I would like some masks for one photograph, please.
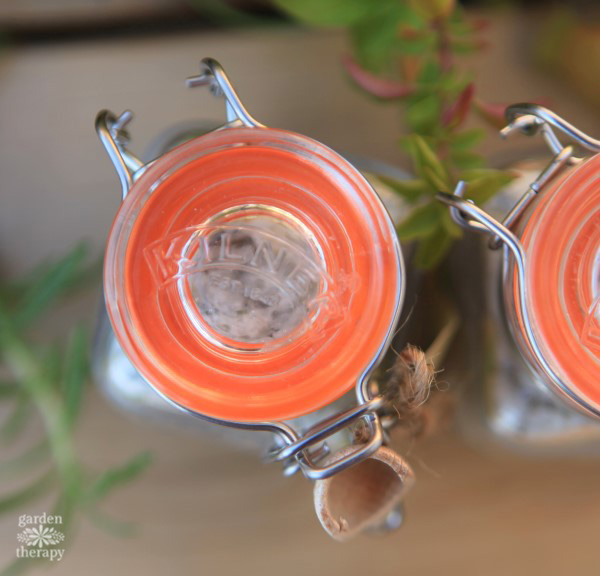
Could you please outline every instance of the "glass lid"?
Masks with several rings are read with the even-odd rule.
[[[400,309],[404,287],[403,263],[393,225],[375,192],[360,173],[332,150],[304,136],[266,128],[226,127],[183,144],[151,164],[131,188],[118,213],[109,238],[105,268],[105,292],[108,311],[118,339],[137,369],[160,393],[181,406],[215,419],[244,422],[290,419],[325,406],[352,388],[360,376],[370,369],[387,348]]]
[[[600,155],[596,155],[579,165],[544,194],[527,224],[522,240],[528,256],[527,301],[534,331],[546,356],[563,382],[576,394],[595,406],[600,408]]]

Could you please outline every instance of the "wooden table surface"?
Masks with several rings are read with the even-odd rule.
[[[139,535],[131,539],[112,538],[83,520],[76,536],[65,542],[66,554],[54,572],[65,576],[126,575],[357,574],[399,575],[593,575],[599,571],[596,548],[600,524],[600,460],[528,459],[470,445],[452,431],[414,446],[409,455],[419,480],[407,503],[407,523],[399,532],[385,537],[365,537],[345,546],[332,542],[322,532],[312,510],[311,483],[299,477],[284,480],[277,465],[262,465],[256,456],[217,442],[211,437],[157,426],[121,413],[94,391],[88,399],[77,440],[85,460],[97,468],[114,465],[140,449],[151,449],[156,461],[142,479],[114,494],[105,507],[118,518],[139,522]],[[211,34],[204,33],[104,42],[22,47],[0,54],[0,263],[9,274],[20,273],[45,256],[61,254],[78,239],[87,238],[93,246],[101,247],[118,203],[118,182],[94,135],[93,120],[98,108],[134,109],[138,115],[131,127],[134,150],[143,151],[155,134],[174,124],[196,118],[222,119],[223,107],[201,90],[185,91],[183,79],[196,71],[198,59],[209,54],[223,62],[253,114],[267,124],[304,132],[344,152],[368,155],[394,163],[401,161],[395,143],[401,130],[396,109],[371,103],[349,86],[338,64],[345,45],[341,35],[282,29]],[[470,62],[478,74],[481,95],[495,101],[508,102],[544,97],[574,123],[600,133],[595,113],[574,99],[568,88],[534,70],[522,54],[527,23],[508,15],[497,18],[489,34],[493,49]],[[16,515],[0,519],[0,560],[14,559],[17,529]],[[482,148],[491,157],[531,149],[532,144],[519,138],[507,145],[492,137]]]

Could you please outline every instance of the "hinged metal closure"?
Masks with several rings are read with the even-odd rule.
[[[491,235],[490,247],[494,249],[502,246],[505,250],[503,261],[503,276],[505,284],[511,281],[514,273],[516,313],[527,348],[526,360],[532,361],[535,368],[541,372],[551,387],[574,406],[589,415],[600,416],[600,409],[597,403],[589,400],[571,385],[557,372],[554,362],[542,348],[530,312],[527,276],[530,265],[522,240],[516,235],[515,228],[520,222],[524,213],[548,187],[550,183],[556,184],[556,180],[567,168],[581,164],[586,158],[574,156],[574,145],[563,145],[557,135],[557,131],[567,136],[575,145],[592,152],[600,152],[600,141],[590,137],[544,107],[531,104],[518,104],[507,109],[506,114],[509,125],[500,132],[505,137],[517,130],[530,135],[540,131],[554,156],[548,166],[544,169],[502,221],[498,221],[465,197],[467,183],[460,181],[453,194],[438,193],[438,199],[449,206],[453,220],[463,228]],[[590,387],[595,383],[589,382]]]
[[[199,417],[218,424],[242,429],[268,431],[277,436],[278,444],[270,455],[270,460],[284,462],[288,474],[300,469],[307,478],[320,479],[326,478],[372,455],[385,441],[378,410],[382,408],[384,400],[368,389],[369,377],[388,347],[400,312],[404,293],[404,272],[402,256],[392,223],[376,195],[358,172],[330,150],[306,137],[307,151],[330,155],[322,163],[323,169],[329,169],[329,163],[344,163],[344,169],[350,171],[349,182],[360,187],[361,193],[368,196],[366,210],[372,211],[377,227],[381,228],[379,239],[372,250],[387,251],[387,264],[383,267],[392,279],[380,287],[388,293],[386,307],[373,313],[383,315],[386,323],[380,326],[377,333],[382,335],[371,358],[356,377],[354,388],[357,406],[333,417],[328,418],[304,432],[294,420],[257,422],[217,417],[192,408],[183,395],[172,395],[158,385],[151,369],[140,364],[133,345],[128,340],[132,328],[123,329],[124,322],[132,322],[138,312],[131,310],[131,306],[121,315],[120,309],[126,296],[118,295],[118,274],[135,256],[130,254],[118,264],[114,264],[127,240],[120,239],[133,225],[127,218],[137,218],[140,210],[133,212],[130,204],[136,201],[134,187],[146,186],[145,199],[152,194],[183,165],[185,145],[172,152],[173,166],[162,172],[157,168],[162,158],[145,165],[127,149],[129,139],[125,128],[132,118],[132,113],[127,111],[117,116],[108,111],[101,111],[96,118],[96,130],[119,176],[124,201],[121,212],[117,217],[107,252],[105,290],[109,315],[117,336],[138,370],[165,399],[179,408]],[[262,203],[254,201],[241,208],[224,206],[218,217],[212,217],[198,224],[189,240],[179,237],[171,231],[160,242],[156,241],[140,252],[140,266],[144,265],[143,260],[157,262],[160,269],[158,283],[180,287],[170,291],[176,295],[193,293],[194,288],[185,284],[190,274],[198,274],[199,265],[193,262],[193,250],[205,251],[204,259],[210,264],[214,264],[211,260],[228,257],[248,267],[259,257],[255,251],[252,261],[244,263],[242,255],[231,253],[234,240],[240,243],[247,240],[226,235],[216,236],[214,230],[221,225],[226,232],[236,225],[236,219],[261,218],[265,220],[285,212],[281,207],[263,207]],[[212,137],[222,149],[225,145],[220,140],[241,130],[251,140],[251,134],[264,132],[266,138],[273,132],[257,121],[246,110],[223,69],[214,59],[202,59],[200,74],[187,79],[188,87],[207,86],[214,95],[225,98],[227,123],[208,136],[208,142]],[[336,461],[322,465],[323,457],[328,454],[327,441],[331,436],[362,421],[365,433],[352,451]],[[265,347],[262,340],[247,336],[247,345],[237,347],[229,344],[219,352],[220,360],[236,353],[250,372],[252,355],[263,346],[273,357],[280,353],[274,346]],[[293,245],[295,231],[282,238],[276,224],[262,238],[271,238],[290,253],[297,254],[296,260],[304,262],[308,257],[299,253],[304,249]],[[307,261],[306,267],[314,266],[315,273],[309,272],[296,289],[303,288],[309,280],[328,285],[332,283],[324,264]],[[283,258],[281,249],[277,251],[267,246],[263,251],[264,265],[270,274],[277,274]],[[357,286],[375,281],[342,274],[338,280],[342,290],[358,290]],[[253,288],[246,296],[259,300],[265,307],[276,300],[276,295],[263,294]],[[195,306],[201,306],[201,312],[215,306],[214,302],[197,304],[198,297],[185,302],[184,311],[196,313]],[[219,349],[220,341],[201,344],[203,326],[192,338],[194,344]],[[336,313],[335,300],[313,315],[320,318]],[[306,138],[280,131],[276,137],[289,139],[291,151],[296,139]],[[290,227],[303,233],[303,224],[294,216],[289,216]],[[175,253],[181,254],[181,259],[173,267],[167,260]],[[232,289],[232,281],[222,281],[221,291]],[[198,147],[193,149],[194,158],[204,158]],[[365,246],[361,245],[360,258],[365,258]],[[179,308],[174,312],[170,310],[164,316],[182,312]],[[317,305],[323,305],[322,297],[317,295]],[[326,260],[327,255],[317,252],[317,256]],[[187,325],[180,329],[191,330],[195,328]],[[239,186],[230,193],[239,194]],[[364,307],[371,306],[370,301],[364,301]],[[215,331],[211,324],[205,331]],[[181,356],[183,362],[187,362],[188,356]],[[157,185],[151,182],[151,178],[156,178]],[[187,223],[184,232],[191,229]],[[294,380],[292,371],[288,380]],[[136,277],[131,282],[142,281]],[[165,212],[166,202],[160,214]],[[384,238],[387,245],[382,244]]]

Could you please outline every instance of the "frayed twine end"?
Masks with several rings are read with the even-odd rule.
[[[381,393],[388,401],[400,425],[410,430],[414,436],[423,436],[428,428],[428,417],[424,409],[424,405],[428,400],[435,382],[435,370],[432,362],[428,360],[426,354],[417,347],[409,344],[397,356],[392,367],[388,371],[381,385]]]

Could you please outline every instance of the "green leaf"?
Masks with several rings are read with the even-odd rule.
[[[0,399],[10,398],[14,398],[18,394],[20,389],[17,383],[10,381],[0,381]]]
[[[413,163],[414,169],[417,174],[424,177],[435,189],[442,183],[445,188],[449,188],[449,183],[448,174],[441,161],[426,140],[418,134],[412,134],[407,137],[408,147]]]
[[[450,145],[451,148],[456,151],[467,151],[479,144],[485,135],[484,131],[479,129],[471,129],[458,133],[454,133],[451,140]]]
[[[5,459],[0,464],[0,480],[5,480],[22,474],[28,472],[32,469],[47,461],[49,456],[48,442],[44,440],[31,448],[11,459]]]
[[[455,239],[462,237],[463,233],[461,228],[453,221],[449,210],[444,210],[443,216],[441,220],[443,226],[445,230],[449,235],[451,237]]]
[[[151,456],[148,452],[144,452],[135,456],[123,465],[118,467],[112,468],[102,473],[92,485],[88,491],[86,498],[91,503],[104,499],[113,489],[136,478],[151,462]]]
[[[464,151],[464,152],[451,151],[450,158],[453,163],[458,169],[463,170],[480,169],[485,163],[483,157],[477,153]]]
[[[423,168],[423,175],[428,183],[429,183],[434,193],[443,192],[450,193],[450,186],[447,177],[442,178],[432,166],[426,165]]]
[[[397,55],[404,56],[410,55],[415,56],[421,56],[424,54],[430,53],[435,46],[436,40],[435,36],[431,31],[429,27],[421,25],[410,25],[406,28],[401,26],[400,31],[397,35],[394,50]]]
[[[86,514],[96,527],[114,536],[124,538],[130,538],[136,535],[138,527],[133,523],[116,520],[104,514],[100,511],[92,507]]]
[[[461,6],[457,4],[457,9],[453,13],[447,24],[448,28],[452,35],[458,36],[460,37],[473,35],[475,31],[475,27],[471,18],[467,19]]]
[[[420,72],[418,77],[419,85],[422,86],[432,85],[436,85],[440,82],[441,74],[440,66],[437,60],[433,58],[427,59]]]
[[[350,32],[350,37],[358,62],[365,68],[378,74],[389,68],[392,62],[392,57],[397,47],[398,41],[398,24],[406,19],[406,12],[410,10],[406,5],[399,2],[375,4],[373,10],[351,27]]]
[[[472,74],[452,69],[442,74],[441,74],[438,82],[433,87],[433,89],[441,90],[444,94],[450,97],[458,95],[469,84],[475,83],[475,79]]]
[[[514,179],[514,175],[507,171],[491,169],[477,169],[464,171],[460,177],[467,182],[466,197],[472,199],[477,205],[482,205],[495,195],[499,191],[510,183]]]
[[[23,330],[42,314],[56,299],[62,293],[71,286],[77,278],[86,255],[86,251],[83,245],[79,245],[66,256],[51,266],[44,269],[25,293],[19,305],[19,309],[14,317],[14,326],[17,331]]]
[[[11,442],[18,438],[25,428],[32,413],[30,398],[20,389],[14,403],[12,410],[0,427],[0,435],[5,442]]]
[[[86,334],[83,327],[79,326],[74,331],[71,337],[66,356],[66,364],[64,372],[63,385],[63,391],[65,402],[65,416],[70,426],[74,424],[77,415],[79,411],[80,404],[88,373],[88,346]]]
[[[23,507],[38,499],[49,491],[52,487],[54,483],[54,473],[48,472],[36,480],[26,487],[22,489],[0,498],[0,515],[15,510],[23,510]]]
[[[336,27],[346,27],[356,23],[370,14],[375,5],[381,5],[381,0],[275,0],[275,5],[299,21],[313,26]]]
[[[62,355],[59,347],[55,344],[53,344],[41,354],[41,368],[47,380],[57,384],[60,383],[62,376]]]
[[[424,133],[429,134],[438,126],[441,110],[441,103],[437,94],[428,94],[414,97],[407,101],[405,115],[407,124],[411,131],[418,134],[413,134],[413,136]]]
[[[438,226],[430,235],[420,241],[417,250],[415,257],[415,262],[416,266],[422,269],[431,269],[437,265],[447,253],[453,242],[453,238],[449,235],[444,226]]]
[[[397,234],[400,239],[406,241],[427,237],[439,226],[444,207],[437,202],[433,201],[417,207],[411,211],[410,215],[397,226]]]
[[[413,203],[429,191],[429,186],[423,179],[395,179],[378,175],[376,177],[396,193],[404,198],[408,202]]]
[[[30,570],[33,565],[41,561],[41,559],[26,557],[28,558],[19,558],[15,559],[12,563],[7,566],[0,572],[0,576],[20,576]]]

